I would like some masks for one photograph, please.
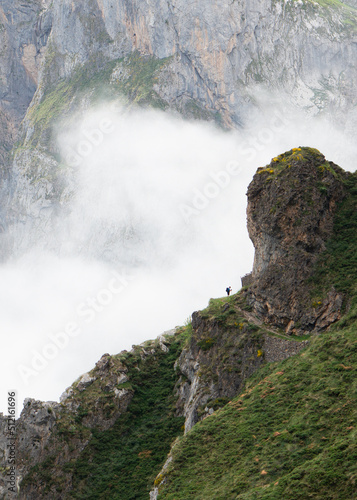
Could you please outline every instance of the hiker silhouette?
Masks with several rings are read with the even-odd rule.
[[[231,286],[227,287],[226,290],[227,296],[229,296],[232,290]]]

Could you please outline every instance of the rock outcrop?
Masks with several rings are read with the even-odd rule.
[[[26,113],[39,84],[39,73],[45,48],[51,28],[51,13],[46,8],[46,0],[32,0],[24,3],[19,0],[3,0],[0,7],[0,44],[2,49],[0,55],[0,234],[5,230],[8,206],[8,193],[11,174],[11,152],[15,143],[19,138],[19,130],[20,124]]]
[[[242,389],[246,380],[250,376],[265,362],[281,361],[297,353],[306,346],[308,342],[293,341],[278,335],[273,331],[267,331],[254,315],[247,312],[247,306],[243,294],[230,302],[212,303],[205,311],[192,313],[192,325],[193,333],[188,347],[184,349],[177,362],[177,366],[182,374],[177,385],[178,400],[176,405],[179,411],[185,418],[185,432],[189,431],[198,421],[213,413],[216,409],[224,405]]]
[[[311,296],[312,286],[308,281],[312,277],[317,260],[325,249],[325,243],[332,236],[334,216],[337,205],[345,195],[343,180],[347,174],[336,165],[327,161],[321,153],[311,148],[297,148],[273,159],[269,165],[258,170],[248,189],[248,203],[247,214],[249,235],[253,242],[255,250],[253,273],[253,283],[247,292],[248,301],[257,315],[267,323],[284,329],[288,333],[301,333],[324,329],[340,317],[343,297],[332,288],[322,296],[317,297]]]
[[[355,73],[355,36],[356,10],[342,4],[330,14],[329,6],[306,2],[302,5],[291,2],[244,1],[231,3],[223,1],[203,3],[198,0],[189,5],[181,0],[158,2],[137,0],[134,5],[117,2],[110,3],[97,0],[71,2],[65,0],[51,4],[47,9],[53,17],[53,27],[49,43],[47,62],[42,74],[42,84],[57,84],[60,79],[70,78],[79,67],[91,62],[99,67],[103,62],[122,58],[134,53],[166,61],[157,74],[155,92],[169,105],[189,113],[193,106],[210,113],[218,113],[227,126],[240,123],[250,102],[251,92],[246,87],[251,84],[264,83],[281,90],[291,91],[302,100],[315,106],[316,110],[329,104],[333,105],[338,92],[338,107],[345,106],[350,98],[356,99],[353,84]]]

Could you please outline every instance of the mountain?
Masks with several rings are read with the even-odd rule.
[[[75,113],[104,98],[109,101],[118,98],[130,105],[152,106],[182,114],[186,117],[214,121],[227,129],[241,126],[261,113],[261,101],[286,99],[313,114],[326,113],[348,130],[353,130],[355,122],[356,40],[356,9],[353,2],[343,3],[335,0],[271,1],[242,0],[211,2],[196,0],[190,4],[178,0],[166,2],[136,0],[132,5],[122,2],[95,0],[62,1],[32,0],[25,2],[4,0],[0,8],[2,47],[0,58],[1,73],[0,116],[1,205],[0,212],[2,258],[25,251],[37,241],[46,246],[43,233],[56,233],[54,218],[59,213],[64,213],[73,194],[71,161],[74,152],[60,150],[55,136],[60,122],[64,127],[76,120]]]
[[[19,495],[8,492],[9,443],[6,418],[0,417],[1,480],[0,496],[31,499],[90,498],[224,498],[354,498],[356,486],[355,426],[356,238],[356,174],[347,173],[313,148],[300,147],[280,155],[256,173],[248,190],[248,231],[256,249],[253,269],[239,294],[210,301],[206,309],[194,312],[189,323],[117,355],[104,354],[94,367],[64,392],[60,403],[27,400],[15,429]],[[121,111],[150,107],[193,120],[213,122],[224,130],[242,129],[274,112],[277,103],[292,105],[309,116],[329,117],[349,135],[356,125],[356,1],[320,0],[242,0],[201,2],[136,0],[131,3],[108,0],[2,0],[0,7],[0,257],[4,263],[37,248],[59,254],[66,244],[62,222],[70,214],[77,187],[76,150],[60,141],[60,132],[73,129],[90,110],[103,103]],[[81,256],[122,264],[121,243],[140,241],[140,230],[129,219],[113,227],[99,219],[81,242]]]
[[[353,499],[356,491],[356,389],[354,379],[356,367],[357,284],[357,174],[346,172],[313,148],[299,147],[273,158],[270,164],[258,169],[248,189],[248,230],[255,247],[255,259],[252,275],[245,278],[245,286],[236,294],[223,298],[211,299],[206,309],[194,312],[189,323],[117,355],[104,354],[93,369],[79,378],[62,396],[60,403],[27,400],[16,427],[16,446],[19,489],[18,498],[29,499],[103,498],[124,499],[191,499],[295,499],[300,498]],[[13,498],[6,491],[7,456],[6,419],[1,417],[2,478],[0,485],[2,498]]]

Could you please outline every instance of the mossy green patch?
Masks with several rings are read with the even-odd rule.
[[[146,59],[138,53],[133,53],[128,57],[118,62],[117,67],[120,70],[117,77],[114,71],[112,79],[112,84],[117,92],[121,93],[128,97],[129,101],[141,105],[149,105],[155,108],[164,109],[168,106],[158,95],[154,88],[155,83],[158,81],[160,70],[169,62],[171,58],[158,59],[151,57]]]
[[[70,410],[65,404],[57,416],[57,424],[53,432],[50,456],[30,470],[21,483],[23,489],[35,484],[41,484],[42,491],[57,498],[94,499],[104,498],[123,499],[147,499],[154,480],[164,463],[172,443],[183,431],[184,418],[176,416],[174,387],[180,375],[174,368],[174,364],[180,354],[186,339],[186,327],[182,327],[174,336],[167,336],[165,342],[169,352],[162,351],[157,340],[148,342],[143,346],[137,346],[130,352],[126,352],[110,357],[109,367],[100,372],[100,376],[84,390],[77,390],[78,381],[72,385],[73,394],[71,398],[76,410]],[[115,395],[114,391],[104,392],[107,382],[119,375],[124,368],[129,381],[116,386],[134,393],[128,407],[107,430],[103,431],[86,425],[86,419],[94,413],[108,419],[113,416]],[[73,454],[63,461],[61,454],[62,448]],[[66,489],[69,477],[72,485],[70,493]],[[84,449],[79,455],[75,453],[78,447]],[[94,375],[98,369],[96,366],[89,374]],[[145,348],[150,349],[150,354],[145,353]]]
[[[204,319],[215,319],[218,323],[223,324],[229,324],[232,326],[238,326],[234,323],[240,323],[245,321],[243,317],[241,312],[241,308],[246,304],[243,295],[239,293],[225,297],[221,298],[210,299],[207,307],[200,312],[200,316]]]

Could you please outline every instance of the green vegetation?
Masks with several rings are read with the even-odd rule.
[[[224,128],[223,119],[221,115],[218,111],[213,114],[212,115],[212,111],[207,111],[209,110],[203,108],[200,104],[193,99],[187,101],[182,109],[178,110],[185,116],[191,117],[195,120],[209,121],[213,118],[215,122],[219,127]]]
[[[244,316],[243,310],[246,305],[246,300],[243,294],[239,293],[231,296],[217,299],[211,299],[207,308],[200,312],[194,320],[199,324],[192,332],[190,342],[190,349],[198,353],[198,359],[200,367],[198,372],[202,384],[210,385],[215,382],[222,390],[231,391],[231,385],[237,388],[250,373],[263,363],[264,358],[263,351],[264,335],[267,331],[264,326],[258,326],[248,321]],[[198,413],[204,415],[203,407]]]
[[[238,338],[242,334],[249,334],[250,338],[260,341],[262,334],[268,334],[272,336],[286,340],[299,341],[308,340],[311,335],[301,335],[297,336],[291,334],[287,335],[282,329],[274,328],[275,329],[268,328],[263,324],[259,325],[249,322],[244,315],[244,311],[251,311],[251,307],[247,304],[245,295],[242,292],[246,289],[242,289],[239,293],[220,298],[210,299],[208,307],[199,312],[202,319],[214,322],[221,327],[225,327],[225,334],[229,340],[226,341],[231,345],[242,343],[242,338]],[[217,343],[215,339],[208,337],[209,342],[207,343],[206,350]],[[198,345],[205,350],[204,343],[207,339],[205,338],[198,341]]]
[[[77,391],[78,380],[72,387],[74,391],[73,401],[81,403],[75,412],[63,409],[59,416],[51,454],[46,460],[32,468],[22,482],[22,489],[34,484],[40,485],[43,491],[56,497],[60,494],[65,498],[86,499],[146,499],[154,481],[165,461],[171,445],[175,438],[183,433],[184,418],[176,416],[174,387],[179,375],[174,368],[174,364],[180,354],[187,337],[187,327],[182,327],[175,335],[166,338],[165,343],[169,350],[166,354],[162,351],[157,341],[151,341],[142,346],[135,346],[132,352],[124,353],[111,357],[112,363],[106,377],[102,375],[84,391]],[[103,389],[112,378],[117,376],[124,365],[127,369],[128,382],[116,385],[120,389],[125,388],[134,392],[128,410],[122,413],[108,430],[101,431],[97,428],[89,428],[85,419],[94,414],[99,418],[101,411],[104,418],[110,418],[115,410],[113,390],[106,393]],[[63,463],[61,459],[62,451],[68,447],[69,452],[74,452],[84,442],[89,442],[79,456]],[[71,482],[73,486],[69,494],[64,492],[68,477],[72,477]],[[150,355],[144,355],[145,347],[153,351]],[[96,369],[89,373],[94,374]]]
[[[115,72],[113,75],[112,84],[117,92],[128,97],[129,101],[141,105],[148,105],[155,108],[165,109],[167,105],[158,95],[154,89],[155,82],[157,83],[160,70],[170,61],[170,58],[159,59],[153,58],[145,58],[137,53],[133,53],[127,58],[120,61],[120,66],[118,65],[120,72],[120,76],[115,77]]]
[[[200,318],[215,321],[218,325],[230,328],[242,330],[244,326],[248,326],[248,321],[243,316],[242,310],[247,309],[246,299],[241,293],[236,294],[221,298],[214,299],[210,299],[208,306],[200,312]]]
[[[44,493],[48,493],[52,487],[55,483],[52,473],[56,458],[55,455],[51,455],[42,462],[36,465],[31,469],[31,473],[26,476],[22,482],[22,487],[33,484],[34,477],[38,483],[44,485]],[[57,482],[57,487],[59,486]]]
[[[40,144],[51,144],[53,127],[58,125],[59,121],[63,120],[67,124],[77,119],[76,112],[80,111],[84,100],[93,104],[103,101],[116,101],[119,97],[125,105],[135,105],[165,110],[169,106],[158,94],[154,86],[159,83],[159,75],[170,61],[171,57],[160,59],[154,57],[144,56],[135,52],[124,58],[108,61],[91,60],[84,65],[78,65],[68,79],[55,80],[56,84],[52,83],[51,74],[54,70],[56,61],[60,57],[50,44],[47,50],[44,73],[44,84],[41,89],[42,95],[27,114],[34,130],[26,148],[36,147]],[[202,108],[199,103],[192,99],[183,106],[179,111],[185,115],[204,120],[214,120],[220,124],[221,117]]]
[[[261,175],[264,174],[268,174],[267,179],[270,181],[280,176],[288,169],[292,169],[297,162],[306,161],[317,167],[320,178],[327,172],[330,172],[334,177],[338,177],[342,180],[339,167],[327,161],[323,155],[316,149],[308,147],[300,147],[298,148],[294,148],[272,159],[271,163],[267,166],[258,168],[257,173]],[[279,203],[277,202],[277,208]]]
[[[357,9],[344,3],[339,0],[305,0],[307,4],[308,3],[318,5],[325,8],[332,9],[339,11],[354,13],[356,17],[357,13]]]
[[[175,416],[175,399],[173,389],[177,379],[173,366],[182,348],[182,337],[179,335],[172,340],[168,339],[169,352],[166,354],[158,348],[155,354],[142,360],[139,355],[128,355],[125,364],[129,368],[128,375],[134,394],[128,409],[116,422],[112,428],[102,432],[94,430],[89,444],[81,455],[74,463],[67,465],[67,471],[72,470],[74,487],[71,493],[71,498],[84,499],[110,498],[115,499],[146,499],[156,476],[164,463],[172,442],[182,431],[183,418]]]
[[[198,341],[198,343],[197,343],[200,348],[205,351],[208,350],[216,344],[217,340],[217,339],[209,337]]]
[[[173,449],[173,461],[166,476],[166,482],[159,496],[159,500],[254,499],[291,500],[311,498],[338,499],[352,499],[355,491],[357,475],[356,419],[356,385],[354,374],[357,364],[356,327],[328,333],[314,339],[311,345],[299,355],[279,364],[270,364],[261,369],[249,380],[243,393],[222,409],[195,426]]]
[[[111,357],[114,365],[84,391],[78,391],[78,381],[73,385],[75,402],[79,404],[75,412],[63,410],[57,422],[56,439],[71,452],[88,441],[83,451],[64,464],[58,465],[59,447],[43,462],[34,467],[23,481],[21,488],[37,483],[46,494],[61,494],[63,498],[84,499],[146,499],[153,484],[159,487],[159,500],[303,500],[307,499],[348,500],[356,498],[357,476],[357,387],[356,378],[357,356],[357,174],[345,174],[313,148],[296,148],[276,158],[259,172],[267,177],[277,178],[303,159],[315,170],[314,183],[337,177],[344,183],[346,193],[337,208],[333,234],[318,262],[312,280],[313,292],[310,307],[317,309],[331,286],[345,295],[345,312],[341,320],[328,330],[318,335],[296,337],[252,323],[244,292],[213,300],[194,319],[199,326],[194,329],[191,320],[164,341],[170,351],[163,352],[156,341],[149,341],[131,352]],[[181,374],[173,368],[183,348],[188,346],[199,354],[199,377],[204,389],[213,383],[230,384],[232,374],[237,374],[235,390],[251,372],[241,393],[230,401],[226,397],[212,398],[196,409],[199,416],[205,418],[182,437],[184,419],[177,416],[175,386]],[[308,346],[298,354],[280,363],[264,364],[263,339],[266,334],[292,340],[310,340]],[[128,379],[115,387],[129,391],[132,398],[127,410],[117,417],[113,392],[104,390],[112,378],[123,373],[123,365]],[[109,429],[89,428],[87,421],[99,413],[107,419],[114,418]],[[165,471],[161,470],[173,443],[171,451],[173,460]],[[62,492],[68,483],[68,476],[73,486],[69,494]],[[207,417],[207,406],[215,411]]]
[[[346,196],[338,208],[334,223],[334,233],[332,238],[328,241],[326,250],[321,256],[314,278],[314,282],[320,285],[320,288],[333,284],[337,291],[344,293],[351,297],[357,295],[357,172],[353,174],[349,174],[344,182],[347,192]]]

